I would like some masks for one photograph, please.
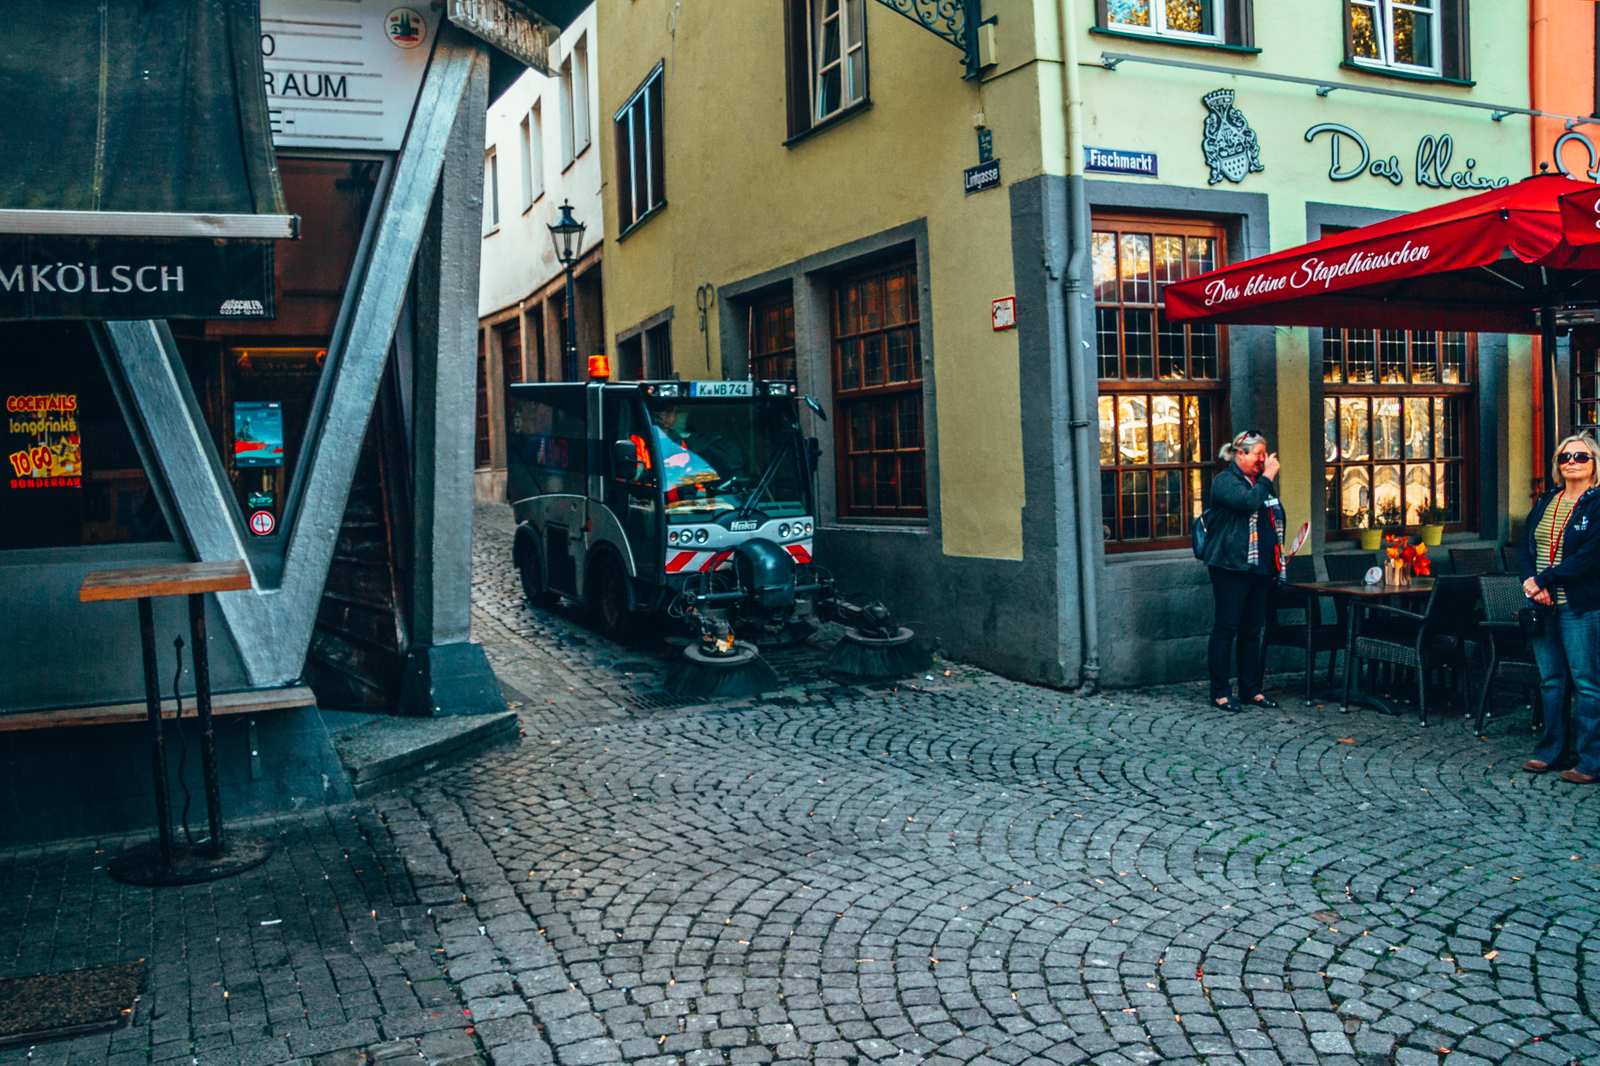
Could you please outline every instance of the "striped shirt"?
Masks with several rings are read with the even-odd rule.
[[[1540,572],[1561,562],[1563,557],[1563,549],[1560,536],[1576,505],[1567,502],[1561,494],[1557,494],[1544,511],[1535,530],[1535,571]],[[1567,602],[1565,592],[1558,586],[1552,590],[1554,604],[1561,605]]]

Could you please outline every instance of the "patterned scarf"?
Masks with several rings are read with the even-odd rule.
[[[1280,500],[1275,496],[1270,496],[1264,503],[1269,510],[1276,535],[1276,542],[1273,546],[1275,569],[1279,582],[1286,581],[1286,561],[1283,550],[1286,524],[1286,515]],[[1251,514],[1249,522],[1247,561],[1252,569],[1260,562],[1259,532],[1258,528],[1259,510]]]

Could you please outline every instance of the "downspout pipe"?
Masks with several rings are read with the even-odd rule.
[[[1091,447],[1090,430],[1095,402],[1094,379],[1089,376],[1088,294],[1083,284],[1089,254],[1087,232],[1089,215],[1083,174],[1082,101],[1073,0],[1056,0],[1063,69],[1068,258],[1063,282],[1066,326],[1066,362],[1074,485],[1074,512],[1077,537],[1077,571],[1083,658],[1078,695],[1087,696],[1097,692],[1099,675],[1098,577],[1101,530],[1088,520],[1097,494],[1098,448]]]

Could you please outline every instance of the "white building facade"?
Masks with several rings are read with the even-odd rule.
[[[604,239],[600,167],[596,32],[594,4],[590,4],[561,36],[551,76],[526,71],[489,109],[485,131],[483,238],[480,273],[475,494],[480,503],[505,499],[504,412],[506,383],[567,380],[585,375],[589,355],[606,353],[601,262]],[[585,225],[581,253],[573,267],[577,366],[566,366],[567,297],[565,268],[556,255],[548,226],[560,219],[564,203],[570,203],[573,218]]]

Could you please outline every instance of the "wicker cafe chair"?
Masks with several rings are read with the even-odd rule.
[[[1367,552],[1355,553],[1331,553],[1324,556],[1324,561],[1329,581],[1333,583],[1358,583],[1363,581],[1365,573],[1375,564],[1375,554]]]
[[[1496,549],[1492,547],[1484,548],[1452,548],[1449,553],[1454,573],[1459,576],[1491,575],[1501,573]]]
[[[1422,611],[1411,611],[1385,603],[1364,604],[1356,610],[1356,633],[1346,665],[1344,706],[1348,708],[1358,661],[1385,663],[1414,670],[1417,684],[1417,701],[1423,727],[1427,727],[1426,686],[1428,670],[1446,666],[1464,672],[1467,636],[1476,634],[1476,604],[1479,593],[1478,579],[1454,576],[1436,578]],[[1364,625],[1368,615],[1377,615],[1378,627]]]
[[[1490,692],[1494,682],[1503,681],[1534,689],[1533,706],[1537,719],[1542,709],[1537,690],[1541,682],[1541,675],[1528,641],[1516,621],[1516,613],[1528,603],[1519,578],[1514,575],[1495,575],[1478,577],[1486,617],[1479,625],[1480,637],[1488,652],[1475,729],[1476,735],[1483,736]]]
[[[1313,703],[1313,686],[1317,655],[1324,651],[1329,653],[1327,684],[1333,687],[1337,654],[1346,645],[1342,611],[1337,616],[1339,620],[1331,624],[1322,622],[1321,596],[1276,585],[1268,608],[1264,639],[1265,648],[1276,646],[1302,648],[1305,654],[1305,698],[1308,705]],[[1307,555],[1288,559],[1288,581],[1295,583],[1316,582],[1315,560]],[[1299,616],[1286,622],[1282,619],[1282,612],[1293,612]]]

